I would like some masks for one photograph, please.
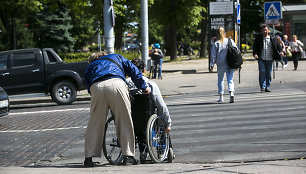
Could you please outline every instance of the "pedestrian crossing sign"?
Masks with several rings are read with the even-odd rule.
[[[278,1],[274,2],[265,2],[264,5],[264,18],[267,19],[282,19],[282,5],[281,1]]]

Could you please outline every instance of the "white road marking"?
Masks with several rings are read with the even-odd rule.
[[[81,129],[81,128],[83,129],[87,127],[88,126],[77,126],[79,127],[75,127],[59,128],[46,129],[30,130],[14,130],[0,131],[0,133],[24,133],[35,132],[39,132],[54,131],[62,130],[75,129]]]
[[[56,110],[40,111],[27,112],[13,113],[9,113],[9,116],[14,115],[18,115],[33,114],[45,113],[60,112],[74,111],[83,110],[90,110],[90,108],[79,108],[77,109],[66,109]]]

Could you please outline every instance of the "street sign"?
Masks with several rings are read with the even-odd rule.
[[[282,19],[282,3],[279,1],[275,2],[265,2],[264,5],[264,19]]]
[[[265,22],[267,24],[273,25],[277,25],[279,22],[279,20],[277,19],[266,19]]]
[[[240,24],[241,23],[241,19],[240,10],[241,12],[240,8],[240,4],[237,4],[237,24]]]
[[[210,15],[218,15],[233,14],[233,2],[210,2]]]

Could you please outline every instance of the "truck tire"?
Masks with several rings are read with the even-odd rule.
[[[62,81],[60,81],[56,83],[55,84],[52,88],[51,90],[51,94],[50,94],[53,101],[60,105],[64,105],[71,104],[76,100],[77,92],[75,85],[71,82],[66,80]]]

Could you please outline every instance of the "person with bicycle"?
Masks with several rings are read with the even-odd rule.
[[[152,106],[150,107],[154,109],[152,109],[150,115],[152,115],[155,113],[155,109],[156,107],[156,114],[164,119],[166,127],[165,128],[165,132],[168,133],[171,131],[171,120],[169,111],[165,102],[164,101],[159,88],[157,84],[153,81],[148,79],[148,78],[144,76],[142,77],[147,84],[150,88],[151,89],[151,93],[149,95],[150,100]],[[139,148],[140,150],[140,162],[144,164],[147,154],[146,156],[145,147],[145,137],[141,135],[139,135],[138,139],[140,138]],[[143,92],[137,88],[131,78],[127,78],[126,81],[130,91],[133,91],[132,94],[139,94]],[[131,61],[143,74],[145,71],[145,65],[143,60],[139,59],[135,59]]]
[[[162,79],[162,68],[163,58],[164,56],[159,43],[155,43],[154,46],[154,47],[151,51],[151,57],[154,62],[153,61],[154,65],[154,73],[153,78],[156,79],[157,77],[157,67],[158,69],[158,79]]]
[[[144,91],[147,95],[151,90],[142,77],[142,72],[131,62],[119,54],[115,54],[97,53],[99,54],[94,54],[89,57],[89,65],[85,71],[85,80],[88,91],[91,95],[90,117],[86,131],[85,142],[85,156],[84,167],[95,167],[91,157],[101,157],[101,152],[105,127],[106,118],[109,110],[114,114],[115,123],[117,128],[117,134],[122,149],[123,159],[123,165],[132,164],[138,164],[138,160],[134,159],[135,151],[135,140],[134,129],[131,114],[131,105],[128,88],[125,82],[125,76],[130,76],[136,86]]]

